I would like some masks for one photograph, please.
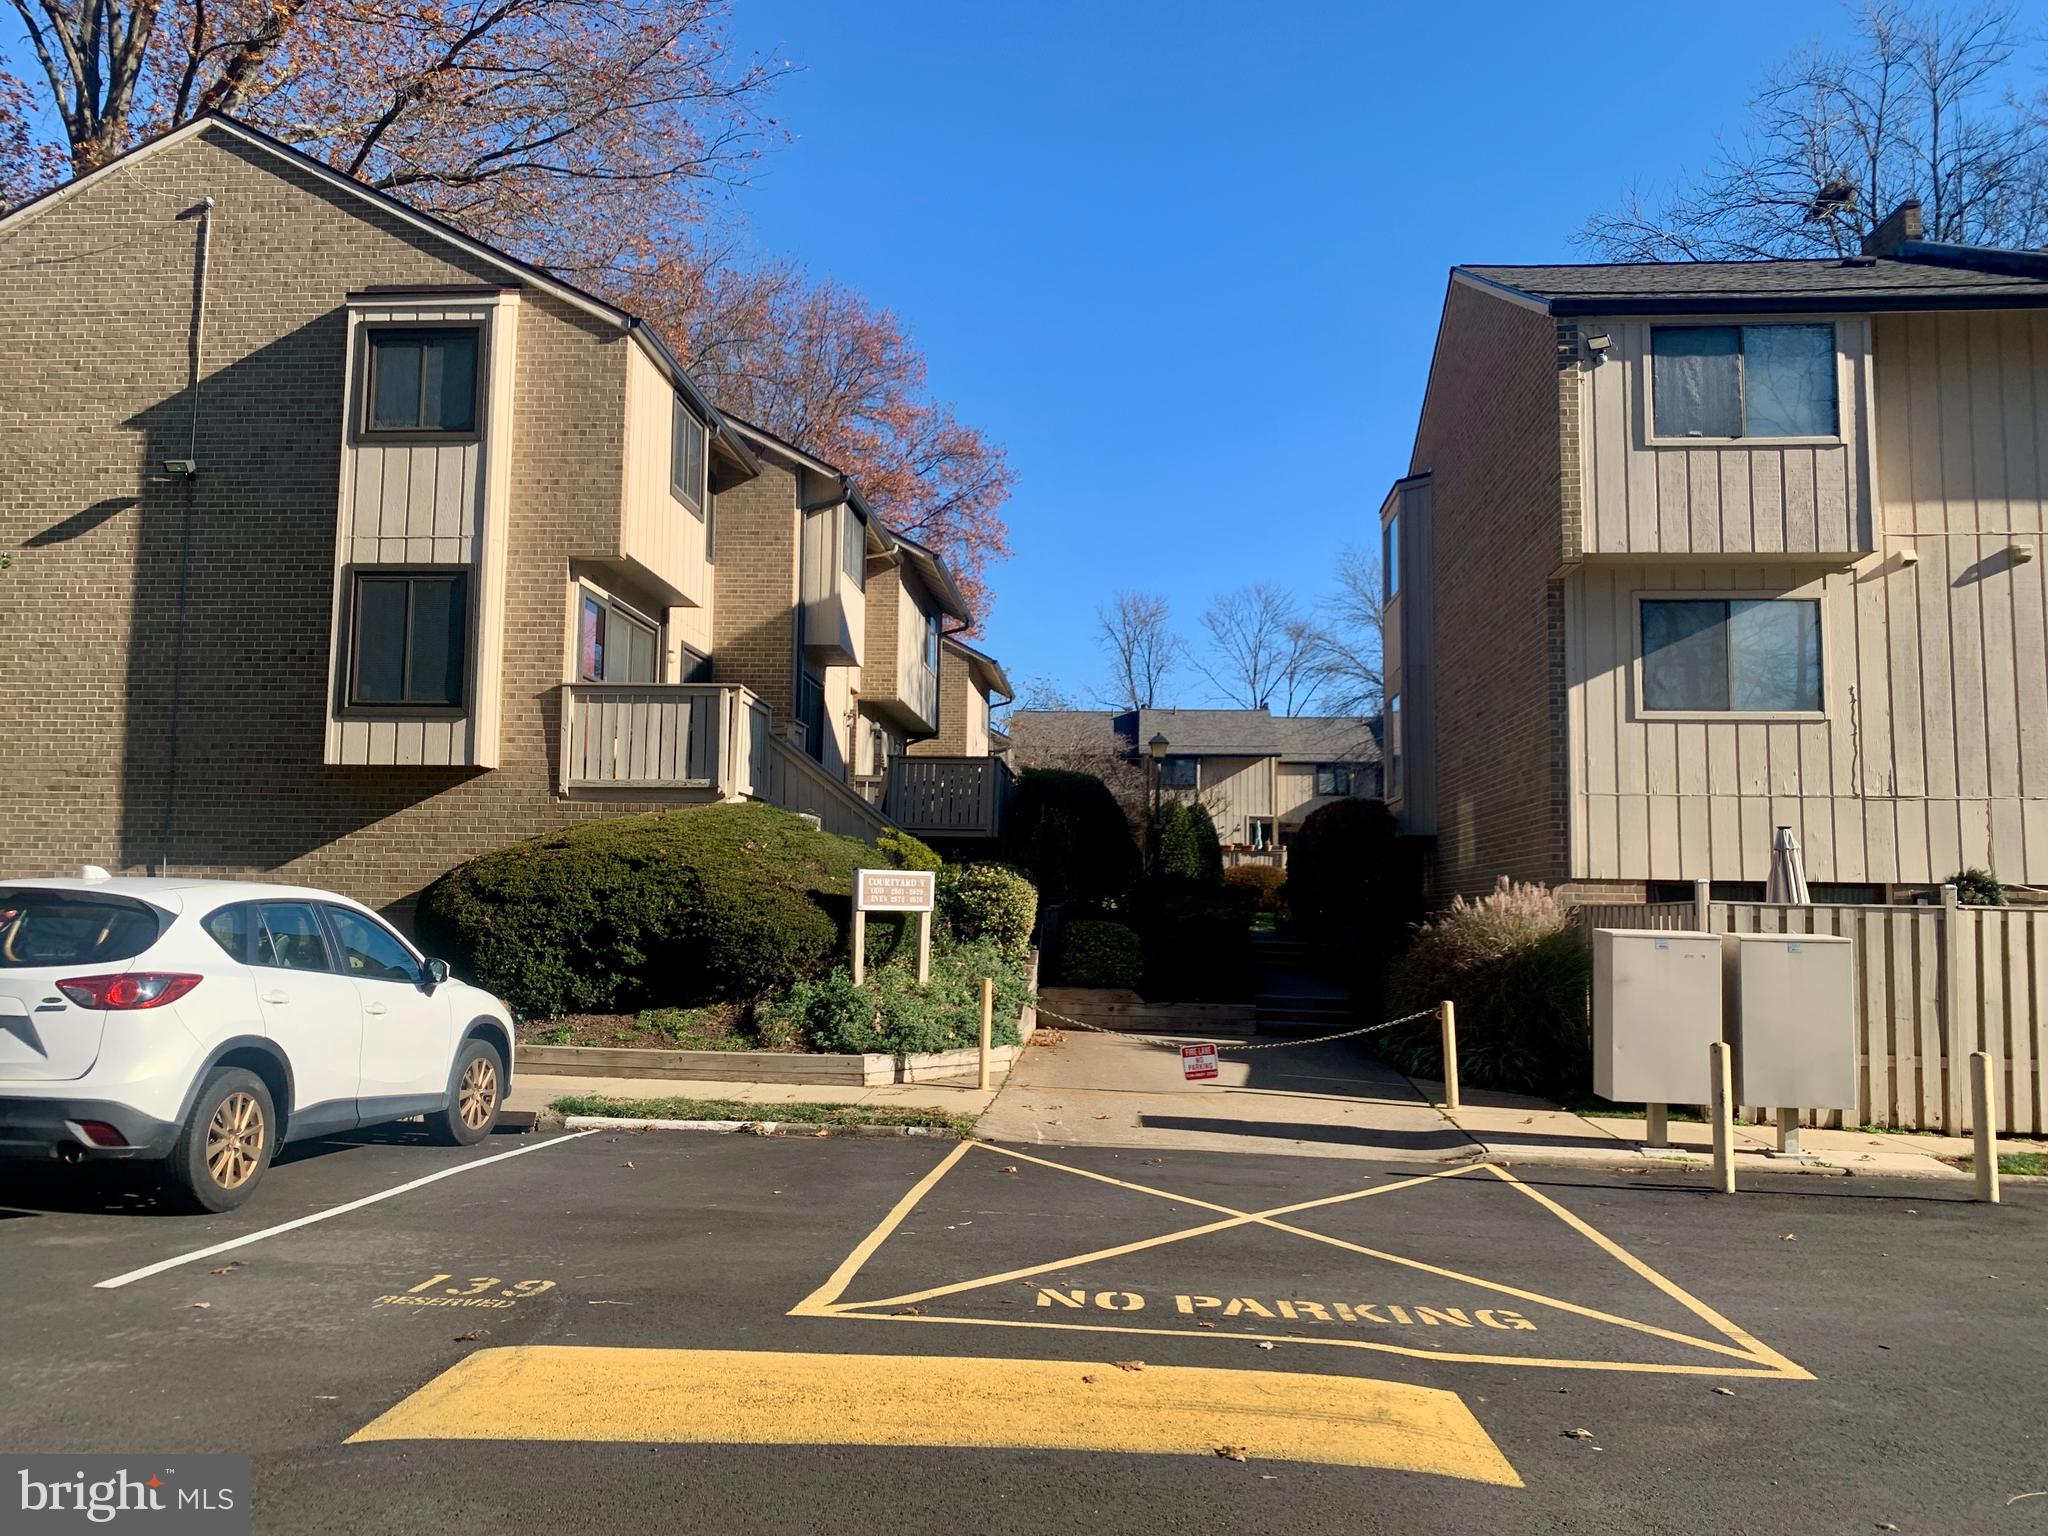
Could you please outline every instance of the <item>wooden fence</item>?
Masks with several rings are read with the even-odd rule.
[[[1858,1107],[1855,1112],[1814,1111],[1805,1118],[1813,1126],[1866,1125],[1961,1134],[1971,1130],[1968,1057],[1980,1048],[1992,1056],[2001,1133],[2048,1135],[2048,909],[1961,907],[1948,887],[1939,906],[1785,905],[1722,902],[1603,905],[1578,909],[1585,929],[1639,927],[1727,932],[1808,933],[1848,936],[1855,948]]]

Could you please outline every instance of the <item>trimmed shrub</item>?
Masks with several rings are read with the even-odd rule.
[[[1403,1013],[1450,999],[1457,1007],[1460,1070],[1469,1083],[1510,1091],[1565,1095],[1585,1092],[1591,1081],[1591,1046],[1587,1009],[1592,958],[1569,911],[1546,886],[1514,884],[1503,876],[1494,892],[1476,901],[1459,900],[1418,929],[1398,971],[1396,997]],[[1383,1034],[1382,1052],[1394,1064],[1417,1075],[1441,1077],[1440,1035],[1433,1020]]]
[[[1420,874],[1412,849],[1398,837],[1394,820],[1381,802],[1363,799],[1342,799],[1316,809],[1304,821],[1291,846],[1284,896],[1292,921],[1310,946],[1319,970],[1350,987],[1368,1003],[1382,992],[1384,973],[1406,926],[1418,916]]]
[[[821,832],[796,816],[765,805],[714,805],[579,824],[488,853],[446,873],[422,894],[416,920],[421,941],[528,1018],[575,1012],[609,1013],[760,997],[822,972],[845,943],[853,872],[874,857],[867,845]],[[869,920],[868,945],[879,961],[905,943],[906,919]]]
[[[947,867],[941,871],[938,882],[939,917],[952,938],[959,942],[988,941],[1007,955],[1020,960],[1027,955],[1037,914],[1038,892],[1025,874],[1000,864],[982,863]]]
[[[1198,802],[1170,801],[1163,805],[1155,829],[1155,865],[1153,874],[1216,884],[1222,882],[1223,870],[1220,842],[1209,810]]]
[[[1254,991],[1250,925],[1253,899],[1240,888],[1163,876],[1143,884],[1132,902],[1142,943],[1143,961],[1142,992],[1155,1001],[1232,1001],[1251,997]]]
[[[1144,976],[1144,957],[1138,933],[1122,923],[1080,918],[1066,924],[1062,929],[1058,973],[1062,985],[1083,987],[1136,988]]]
[[[864,984],[856,988],[846,968],[836,968],[821,979],[798,981],[783,998],[763,1009],[762,1037],[801,1034],[812,1050],[843,1053],[874,1052],[901,1054],[964,1048],[978,1044],[981,978],[994,979],[994,1044],[1018,1045],[1017,1018],[1020,1008],[1032,1001],[1021,965],[990,944],[947,945],[933,956],[929,985],[919,986],[912,961],[898,960],[871,970]]]
[[[1959,899],[1960,904],[1980,906],[2007,906],[2008,900],[2004,885],[1989,871],[1976,868],[1966,868],[1951,876],[1946,883],[1956,885]]]
[[[1281,893],[1287,879],[1287,872],[1278,866],[1258,864],[1243,864],[1224,870],[1223,882],[1227,887],[1249,893],[1255,912],[1278,915],[1286,908]]]
[[[942,860],[931,847],[911,834],[895,828],[890,828],[881,833],[876,840],[876,846],[892,868],[905,870],[936,871],[942,867]]]
[[[1062,770],[1027,769],[1019,778],[1010,813],[1004,861],[1029,872],[1044,903],[1094,905],[1115,902],[1129,891],[1140,873],[1140,856],[1127,819],[1103,780],[1092,775]]]

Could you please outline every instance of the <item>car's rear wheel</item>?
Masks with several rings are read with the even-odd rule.
[[[503,1064],[497,1050],[484,1040],[472,1039],[465,1043],[456,1063],[454,1092],[446,1109],[425,1115],[425,1123],[433,1139],[444,1144],[469,1145],[482,1141],[493,1132],[501,1109],[504,1090]]]
[[[277,1128],[274,1105],[267,1087],[256,1074],[240,1068],[219,1068],[206,1079],[167,1163],[170,1180],[179,1203],[207,1212],[222,1212],[236,1208],[250,1197],[275,1152]]]

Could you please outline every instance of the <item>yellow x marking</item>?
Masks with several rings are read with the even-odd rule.
[[[1060,1163],[1014,1149],[964,1141],[910,1189],[816,1291],[799,1302],[790,1315],[1189,1337],[1184,1330],[1133,1325],[933,1316],[895,1310],[925,1301],[1071,1268],[1243,1226],[1255,1225],[1725,1357],[1727,1364],[1678,1364],[1545,1358],[1447,1352],[1364,1339],[1243,1333],[1216,1336],[1366,1349],[1438,1361],[1651,1373],[1720,1375],[1810,1380],[1812,1374],[1732,1323],[1547,1196],[1497,1166],[1468,1164],[1371,1187],[1253,1212]],[[859,1270],[938,1182],[975,1147],[1011,1160],[1027,1162],[1084,1179],[1216,1213],[1222,1218],[1146,1239],[1059,1258],[974,1279],[863,1301],[842,1300]],[[1279,1218],[1310,1210],[1376,1197],[1439,1180],[1471,1175],[1495,1177],[1526,1196],[1720,1333],[1722,1340],[1694,1336],[1293,1225]]]

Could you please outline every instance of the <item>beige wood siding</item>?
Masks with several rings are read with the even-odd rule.
[[[331,680],[323,757],[329,765],[498,766],[512,439],[519,310],[518,295],[509,292],[459,303],[408,304],[400,300],[361,301],[350,305],[343,399],[342,454],[328,676]],[[469,654],[470,708],[459,718],[423,718],[409,712],[344,708],[353,572],[361,568],[467,565],[472,571]],[[481,329],[478,412],[481,429],[475,441],[409,443],[363,439],[359,434],[361,334],[365,324],[474,323]]]
[[[708,605],[713,584],[706,556],[706,521],[673,495],[671,484],[675,387],[650,357],[637,347],[627,349],[626,422],[618,551],[621,558],[635,566],[677,606]]]
[[[1581,334],[1607,333],[1613,343],[1604,361],[1582,366],[1581,416],[1585,458],[1583,555],[1591,558],[1650,554],[1708,556],[1856,553],[1873,549],[1874,495],[1870,423],[1872,328],[1865,317],[1836,317],[1840,443],[1769,445],[1652,442],[1648,387],[1650,333],[1657,320],[1579,321]],[[1771,316],[1768,321],[1826,324],[1828,317]],[[1713,323],[1742,324],[1744,318],[1717,319]]]
[[[1572,756],[1572,871],[1577,878],[1762,880],[1767,875],[1772,827],[1790,824],[1801,839],[1810,880],[1857,883],[1933,883],[1966,866],[1989,867],[2009,882],[2048,883],[2048,646],[2042,561],[2011,565],[2003,554],[2005,533],[1926,539],[1917,565],[1873,557],[1848,572],[1740,566],[1587,566],[1566,582]],[[1644,720],[1636,703],[1636,595],[1644,591],[1686,589],[1810,595],[1823,601],[1824,720]]]
[[[1183,793],[1183,798],[1197,798],[1209,810],[1221,841],[1227,844],[1249,842],[1249,818],[1274,816],[1276,758],[1203,756],[1198,759],[1197,790]]]

